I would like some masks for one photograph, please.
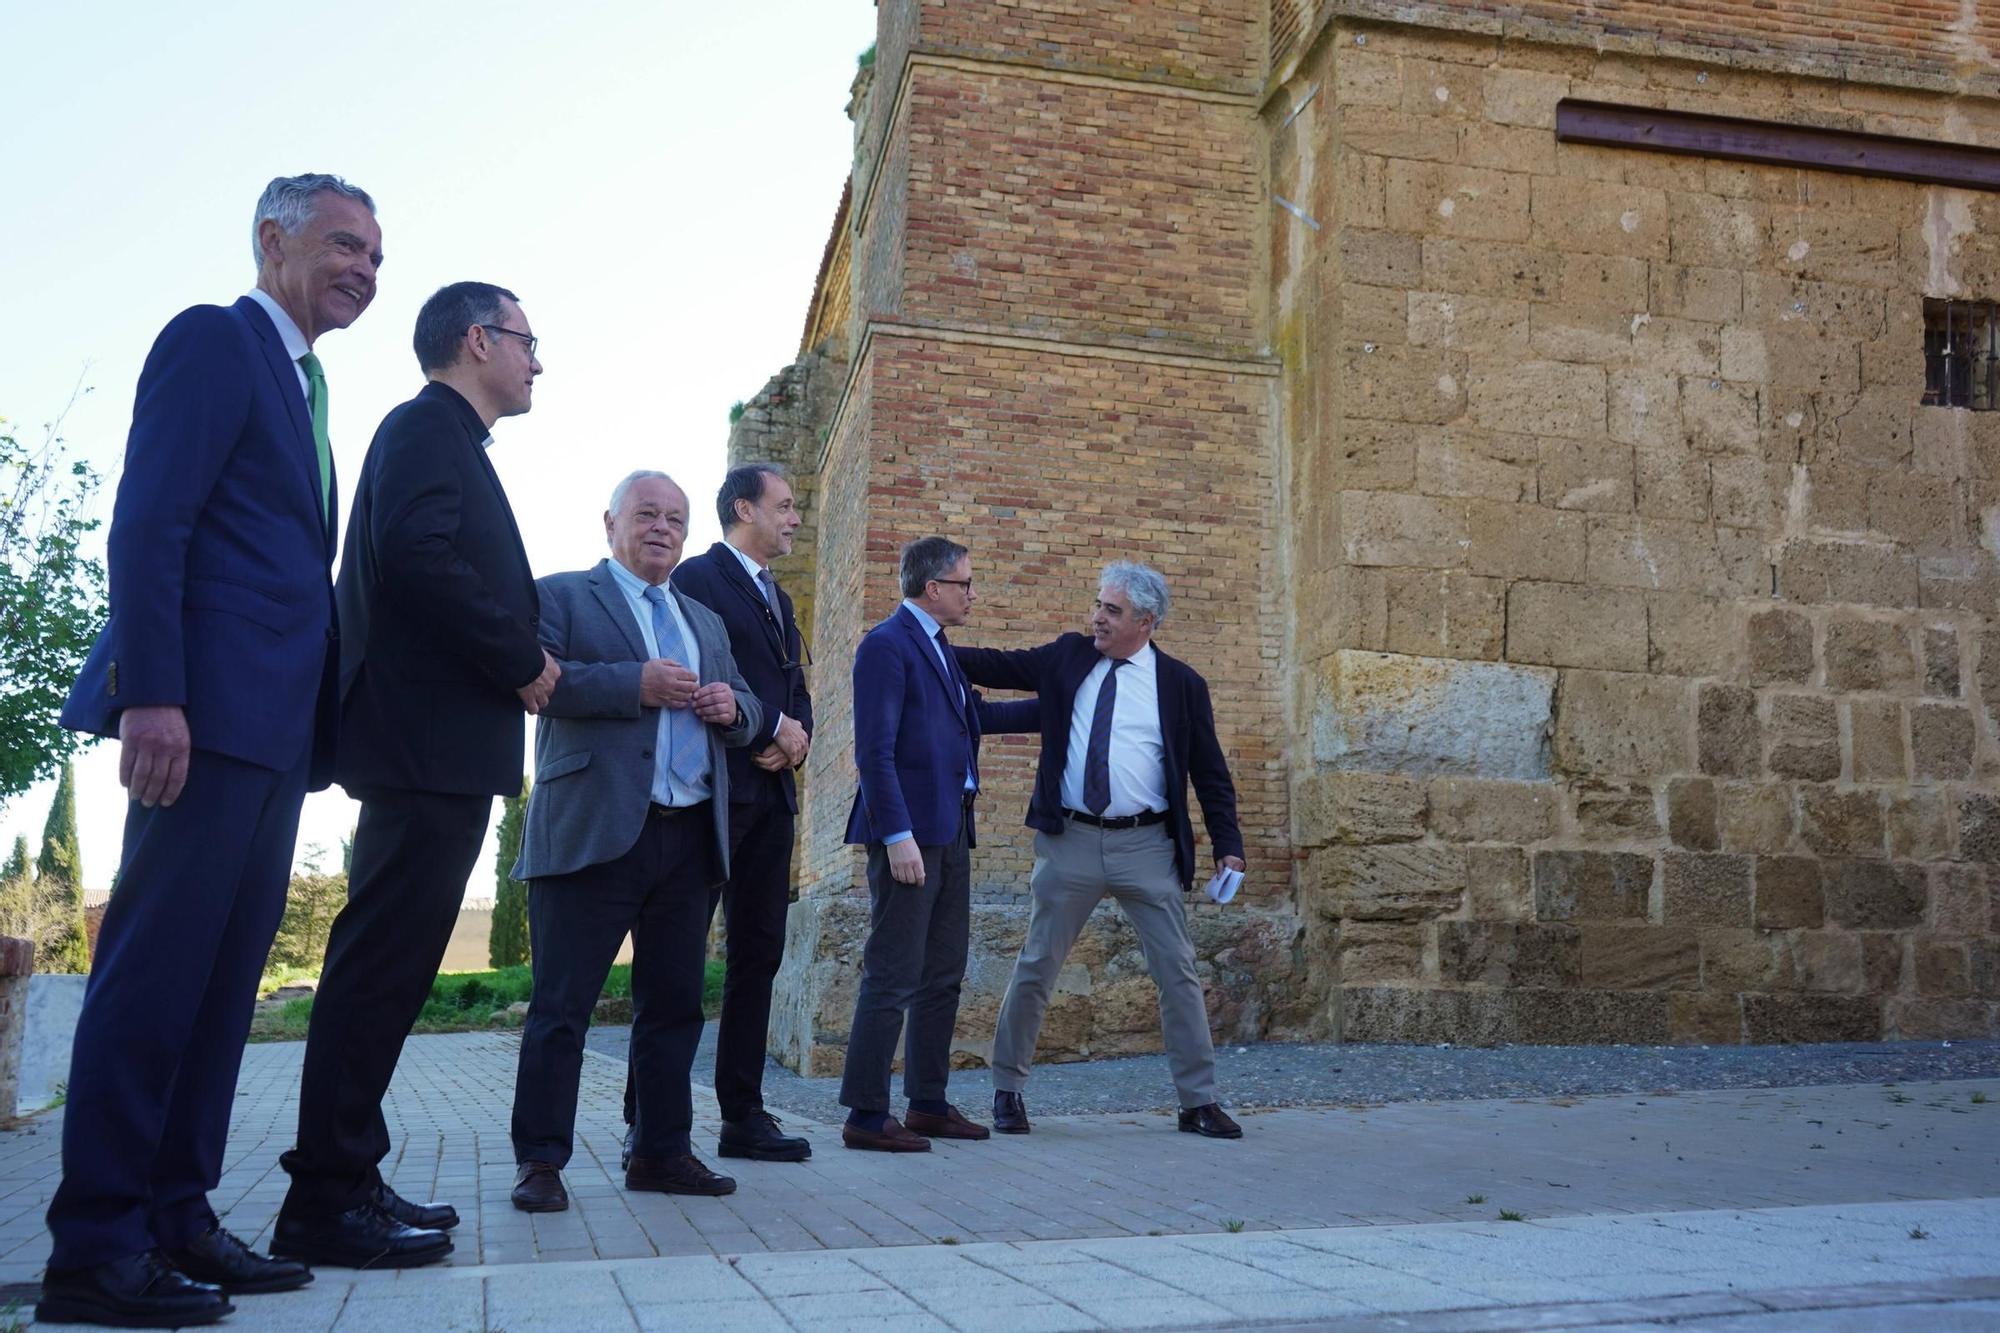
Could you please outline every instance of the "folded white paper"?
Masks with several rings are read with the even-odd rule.
[[[1233,899],[1244,878],[1243,872],[1226,866],[1217,870],[1216,874],[1206,885],[1204,891],[1211,900],[1219,904],[1227,904]]]

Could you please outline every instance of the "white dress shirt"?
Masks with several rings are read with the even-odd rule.
[[[707,749],[704,743],[702,776],[692,785],[684,784],[672,776],[670,727],[675,720],[705,726],[690,708],[672,710],[662,707],[658,721],[652,800],[659,805],[684,806],[710,799],[712,792],[707,765]],[[649,659],[661,656],[653,625],[653,605],[644,597],[648,584],[613,557],[608,563],[613,576],[625,596],[641,634]],[[700,656],[698,642],[671,588],[663,582],[664,604],[677,627],[686,650],[683,665],[700,676]]]
[[[287,355],[293,365],[301,393],[309,399],[310,394],[308,376],[298,361],[311,350],[302,332],[291,317],[270,294],[259,288],[254,288],[247,294],[262,307],[272,320]]]
[[[1163,737],[1160,724],[1156,650],[1148,643],[1119,668],[1108,752],[1109,802],[1102,816],[1112,818],[1167,811]],[[1074,701],[1067,758],[1061,781],[1061,800],[1067,809],[1088,812],[1083,796],[1085,762],[1099,693],[1112,668],[1110,658],[1102,658],[1079,685]]]

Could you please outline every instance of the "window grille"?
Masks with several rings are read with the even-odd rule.
[[[2000,408],[2000,307],[1993,302],[1926,298],[1923,303],[1924,315],[1925,387],[1923,405],[1969,408],[1980,412]]]

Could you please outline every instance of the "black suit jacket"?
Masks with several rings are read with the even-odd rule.
[[[1177,863],[1185,887],[1192,885],[1195,874],[1194,844],[1186,790],[1191,780],[1202,807],[1206,827],[1216,857],[1244,854],[1237,823],[1234,788],[1215,731],[1212,706],[1206,682],[1196,671],[1155,646],[1160,720],[1166,769],[1164,780]],[[1025,823],[1052,836],[1065,831],[1060,786],[1067,760],[1076,691],[1101,658],[1091,638],[1072,632],[1037,648],[1013,651],[956,647],[954,651],[965,677],[981,686],[1036,691],[1039,695],[1042,740],[1035,785]]]
[[[726,543],[716,542],[704,553],[681,561],[671,575],[672,586],[715,613],[723,621],[738,670],[763,705],[765,717],[746,746],[727,750],[731,802],[751,802],[775,788],[791,811],[797,810],[795,778],[790,768],[773,773],[758,767],[750,758],[773,741],[780,712],[798,722],[810,736],[814,720],[802,662],[802,641],[788,594],[778,587],[781,616],[775,616],[758,586]]]
[[[372,441],[358,481],[336,592],[342,629],[341,724],[335,778],[352,792],[382,787],[460,794],[516,795],[522,788],[524,713],[516,692],[542,671],[537,592],[508,501],[482,445],[488,434],[476,412],[457,391],[434,381],[386,416]]]

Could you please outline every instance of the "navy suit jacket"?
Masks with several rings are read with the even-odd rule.
[[[1030,730],[1039,710],[1034,700],[991,705],[968,685],[964,685],[949,672],[917,618],[900,604],[896,612],[865,635],[856,651],[853,668],[854,748],[859,782],[846,833],[847,843],[869,843],[908,830],[921,847],[951,843],[962,820],[971,818],[964,799],[967,769],[976,773],[981,732]],[[975,830],[967,827],[968,845],[976,845]]]
[[[1199,799],[1215,857],[1244,855],[1236,818],[1235,791],[1216,734],[1208,686],[1198,672],[1154,646],[1170,829],[1175,839],[1177,864],[1185,886],[1192,886],[1195,874],[1194,844],[1186,792],[1191,780]],[[1102,658],[1089,636],[1071,632],[1037,648],[1013,651],[954,647],[962,672],[982,686],[1036,691],[1039,695],[1042,740],[1035,785],[1025,823],[1052,836],[1064,832],[1061,780],[1067,763],[1075,696],[1080,684]]]
[[[60,721],[69,729],[115,737],[125,708],[173,705],[184,708],[193,746],[283,772],[311,753],[313,785],[324,786],[330,775],[338,646],[330,571],[337,520],[325,517],[310,417],[295,369],[268,314],[247,295],[230,307],[196,306],[175,317],[158,336],[142,371],[107,543],[110,615],[66,702]]]
[[[790,597],[779,587],[780,616],[774,616],[761,590],[726,544],[718,541],[705,553],[680,561],[671,574],[672,587],[717,614],[726,629],[736,666],[763,706],[763,718],[747,745],[726,751],[731,802],[748,803],[775,789],[789,810],[796,812],[796,784],[790,768],[773,773],[758,767],[750,758],[773,741],[780,712],[798,722],[810,736],[814,725],[803,665],[803,648]]]

